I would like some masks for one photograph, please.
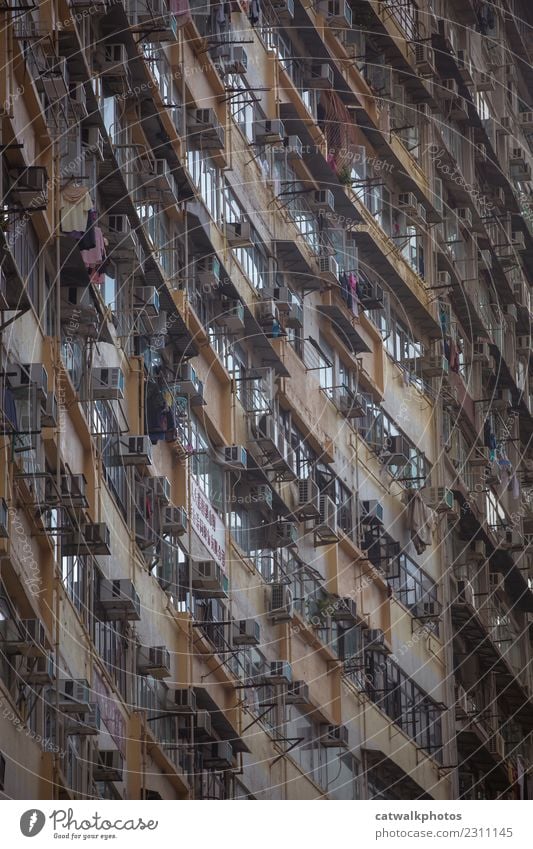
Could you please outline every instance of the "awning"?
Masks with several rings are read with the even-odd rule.
[[[430,799],[434,798],[419,785],[398,765],[380,749],[367,747],[363,745],[361,749],[365,756],[366,771],[375,773],[379,780],[388,788],[397,793],[400,798],[411,799]]]
[[[233,748],[234,752],[242,752],[251,753],[249,749],[234,727],[227,718],[225,714],[208,693],[205,687],[195,687],[196,702],[199,709],[206,710],[210,713],[213,728],[221,739],[229,741]]]
[[[364,340],[358,327],[355,322],[347,317],[341,307],[336,305],[318,305],[316,310],[331,321],[333,329],[344,344],[355,354],[369,353],[371,350]]]

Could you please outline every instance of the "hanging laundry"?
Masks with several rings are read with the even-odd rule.
[[[348,279],[349,286],[351,298],[351,309],[354,314],[357,318],[359,314],[358,303],[358,293],[357,280],[356,275],[352,272],[350,272]]]
[[[61,193],[62,202],[61,209],[61,228],[64,233],[70,233],[75,232],[83,234],[87,228],[87,218],[88,214],[93,208],[93,203],[90,196],[89,190],[84,186],[69,185],[64,187]]]
[[[260,20],[260,16],[261,12],[260,7],[259,0],[251,0],[249,14],[249,18],[250,22],[254,27]]]
[[[336,157],[334,152],[330,151],[327,156],[327,162],[330,167],[335,174],[337,174],[338,169]]]
[[[103,233],[100,227],[95,226],[94,230],[95,246],[89,250],[81,250],[82,259],[88,270],[92,283],[104,283],[103,279],[104,275],[101,271],[101,267],[105,258],[105,242]]]
[[[515,471],[511,478],[510,484],[510,488],[512,495],[514,499],[520,499],[520,483],[517,475]]]
[[[192,20],[190,8],[189,0],[170,0],[169,5],[169,12],[175,16],[177,25],[180,27]]]
[[[486,418],[484,425],[484,445],[493,451],[495,451],[497,447],[497,440],[495,435],[492,431],[490,421]]]
[[[350,289],[349,286],[348,277],[343,270],[338,277],[341,289],[341,295],[344,301],[348,304],[351,297]]]
[[[434,512],[425,504],[419,491],[412,490],[407,493],[408,500],[407,511],[407,525],[411,535],[411,539],[418,554],[422,554],[428,546],[432,545],[432,538],[436,523]]]
[[[12,390],[9,386],[5,386],[3,392],[3,405],[1,411],[2,428],[9,431],[17,431],[17,414],[15,401]]]
[[[97,219],[97,215],[96,211],[92,210],[88,213],[85,230],[78,242],[80,250],[93,250],[96,246],[95,227],[95,223]]]
[[[459,373],[460,362],[459,361],[459,352],[456,343],[452,337],[449,344],[449,366],[450,370],[456,373]]]

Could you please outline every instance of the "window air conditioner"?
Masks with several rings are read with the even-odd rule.
[[[151,479],[150,483],[153,489],[154,497],[163,504],[167,505],[170,503],[171,495],[171,484],[169,480],[166,476],[158,476]]]
[[[140,288],[135,288],[133,294],[133,306],[134,310],[141,313],[141,315],[149,317],[158,317],[160,309],[160,302],[158,290],[154,287],[142,287]]]
[[[337,519],[337,508],[335,503],[328,495],[320,495],[320,514],[315,527],[315,536],[323,543],[330,543],[338,541],[338,536],[336,531]]]
[[[93,702],[89,704],[89,710],[82,715],[84,716],[77,718],[73,717],[67,720],[65,724],[65,733],[69,736],[75,736],[79,735],[86,736],[96,736],[100,733],[101,719],[100,709],[98,704]]]
[[[13,390],[28,388],[32,385],[37,389],[42,403],[46,403],[48,391],[48,378],[46,370],[42,364],[36,363],[32,364],[12,364],[7,365],[5,373],[7,377],[9,385]]]
[[[127,579],[112,579],[102,578],[99,584],[99,593],[97,602],[100,609],[105,613],[106,619],[110,620],[117,619],[124,619],[129,621],[140,620],[140,599],[131,580]]]
[[[365,629],[363,632],[364,643],[366,649],[377,650],[385,650],[385,633],[380,629]]]
[[[311,477],[298,480],[298,516],[301,518],[318,518],[320,515],[320,492],[317,482]]]
[[[284,125],[279,119],[257,121],[253,123],[253,127],[254,139],[257,144],[270,144],[281,143],[286,136]]]
[[[58,683],[58,708],[61,713],[86,713],[91,709],[90,698],[90,688],[86,679],[60,679]],[[55,703],[55,691],[50,693],[50,700]]]
[[[122,464],[126,466],[135,465],[152,465],[152,444],[148,436],[129,436],[119,442],[119,456]]]
[[[349,4],[346,0],[320,0],[318,8],[321,14],[325,17],[327,22],[330,27],[339,29],[344,28],[348,29],[352,27],[352,10]]]
[[[309,687],[307,683],[301,680],[297,680],[290,684],[285,694],[285,703],[288,704],[310,706],[312,705]]]
[[[119,400],[124,398],[124,394],[125,382],[124,375],[120,368],[115,367],[113,368],[99,368],[93,369],[91,375],[92,389],[92,393],[94,400]]]
[[[357,622],[357,608],[355,600],[349,597],[342,597],[332,602],[332,610],[331,617],[335,622],[352,623]]]
[[[164,646],[141,646],[138,647],[137,658],[137,671],[139,674],[150,675],[155,678],[162,679],[171,675],[170,656],[168,649]]]
[[[260,624],[254,619],[246,619],[244,620],[238,620],[233,623],[232,644],[236,646],[255,646],[260,644]]]
[[[231,743],[227,741],[222,741],[209,744],[202,753],[202,765],[204,769],[213,770],[228,770],[232,768],[233,762],[233,751]]]
[[[232,445],[230,446],[225,446],[224,451],[224,457],[225,463],[233,468],[240,469],[247,469],[247,452],[245,447],[241,445]]]
[[[174,692],[173,704],[171,709],[178,714],[195,714],[197,709],[195,690],[190,686],[189,688],[176,689]]]
[[[444,487],[439,487],[437,488],[428,488],[427,493],[426,504],[433,509],[438,512],[455,513],[456,511],[454,494],[452,490]]]
[[[346,748],[348,747],[349,739],[348,728],[344,725],[321,725],[320,744],[324,747],[331,748],[335,747]]]
[[[297,545],[298,539],[298,529],[295,522],[279,521],[268,526],[266,535],[269,547],[275,549]]]
[[[363,512],[362,520],[363,524],[383,524],[384,518],[384,511],[382,503],[377,500],[366,500],[362,501]]]
[[[172,536],[180,536],[187,532],[188,526],[188,518],[187,513],[184,507],[170,505],[163,508],[161,518],[161,531]]]
[[[292,669],[289,662],[281,660],[270,661],[270,671],[265,677],[265,684],[281,685],[284,684],[291,684],[292,680]]]
[[[277,582],[271,584],[268,588],[269,595],[268,614],[270,620],[276,623],[289,622],[293,617],[294,610],[292,589],[288,584]]]
[[[117,749],[104,749],[97,751],[95,762],[93,764],[93,780],[106,783],[113,782],[121,782],[123,779],[123,756]]]
[[[214,560],[196,561],[191,561],[192,575],[192,587],[198,597],[215,598],[228,598],[229,586],[228,579],[218,564]]]

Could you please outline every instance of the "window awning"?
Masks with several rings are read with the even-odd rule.
[[[230,742],[235,752],[243,752],[250,753],[250,750],[229,720],[213,699],[208,693],[206,689],[201,687],[194,688],[198,708],[209,711],[211,718],[213,728],[222,740],[226,740]]]
[[[363,336],[357,326],[345,314],[341,307],[333,304],[317,305],[317,311],[323,315],[331,321],[332,328],[336,333],[345,346],[355,354],[369,353],[371,350],[364,340]]]

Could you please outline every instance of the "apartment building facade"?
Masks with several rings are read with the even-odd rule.
[[[524,2],[328,0],[264,0],[196,3],[183,0],[6,0],[0,3],[2,210],[0,285],[1,466],[0,487],[0,792],[6,798],[207,799],[426,799],[529,798],[533,714],[531,662],[533,466],[529,451],[533,412],[529,367],[533,228],[531,222],[531,80],[528,3]]]

